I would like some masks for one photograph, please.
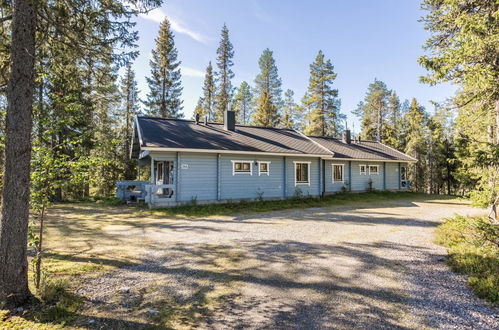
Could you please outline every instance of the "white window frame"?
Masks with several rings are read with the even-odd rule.
[[[232,164],[232,175],[253,175],[253,165],[254,161],[242,160],[231,160]],[[250,171],[248,172],[236,172],[235,168],[235,164],[237,163],[249,163],[250,165]]]
[[[311,161],[294,161],[294,170],[293,174],[294,176],[295,186],[302,185],[306,185],[310,186],[311,184],[310,171],[311,165]],[[307,164],[307,168],[308,170],[307,176],[308,182],[297,182],[296,180],[296,176],[297,164]]]
[[[380,175],[379,166],[380,165],[368,165],[369,175]],[[369,168],[374,167],[378,168],[377,169],[377,172],[373,173],[371,173],[371,169]]]
[[[368,165],[364,164],[359,164],[359,175],[367,175],[368,167]],[[362,169],[362,167],[363,165],[365,169],[363,173]]]
[[[344,164],[336,164],[335,163],[331,164],[332,166],[332,183],[344,182],[344,166],[345,168]],[[335,181],[334,176],[334,167],[337,166],[341,166],[342,168],[341,172],[342,174],[342,180]]]
[[[270,174],[270,166],[271,162],[269,161],[259,161],[257,162],[258,166],[258,176],[265,175],[269,176]],[[267,164],[267,171],[265,172],[261,172],[260,164]]]

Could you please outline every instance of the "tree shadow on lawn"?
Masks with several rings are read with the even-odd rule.
[[[184,261],[180,263],[156,262],[126,268],[128,272],[123,285],[128,286],[140,278],[146,286],[149,281],[155,285],[154,292],[163,298],[156,301],[145,300],[139,308],[157,309],[175,319],[176,325],[240,328],[313,328],[336,327],[405,328],[403,316],[410,308],[410,300],[403,289],[392,282],[394,274],[400,273],[403,278],[407,260],[383,257],[383,252],[419,249],[424,254],[429,252],[415,246],[383,242],[372,244],[354,244],[344,243],[334,246],[323,244],[312,244],[289,241],[242,241],[237,245],[175,244],[167,247],[176,258]],[[224,286],[236,287],[237,291],[227,295],[204,309],[200,316],[188,316],[193,305],[202,304],[196,296],[202,289],[204,298]],[[105,299],[97,305],[113,318],[121,319],[121,315],[134,314],[134,309],[127,309],[126,300],[109,305]],[[230,249],[235,249],[241,253],[236,262],[238,267],[225,268],[216,261]],[[166,320],[159,317],[150,319],[151,325],[170,325],[171,318]],[[105,279],[111,279],[122,270],[117,270],[106,275]],[[374,281],[368,283],[366,274],[376,274]],[[191,291],[187,296],[178,294],[179,289]],[[337,267],[347,267],[346,273],[339,272]],[[116,290],[116,286],[110,287],[105,290]],[[384,287],[384,280],[391,281]],[[434,312],[439,312],[437,304]],[[177,313],[183,317],[176,318]]]

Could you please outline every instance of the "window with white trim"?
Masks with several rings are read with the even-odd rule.
[[[295,185],[300,184],[306,184],[310,185],[310,162],[295,162]]]
[[[259,171],[259,175],[269,175],[270,173],[270,162],[268,161],[259,161],[258,164]]]
[[[338,182],[343,182],[344,180],[344,165],[342,164],[332,164],[332,179],[333,183]]]
[[[367,173],[367,165],[359,165],[360,175],[366,175]]]
[[[372,174],[379,175],[379,165],[369,165],[369,174],[372,175]]]
[[[232,161],[233,167],[233,175],[240,174],[248,174],[252,175],[252,161]]]

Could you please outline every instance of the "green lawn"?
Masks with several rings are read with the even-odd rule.
[[[289,209],[338,206],[355,206],[384,201],[403,200],[412,199],[410,200],[427,199],[428,195],[420,193],[404,192],[394,192],[378,191],[380,192],[362,193],[340,193],[319,198],[309,197],[291,198],[283,200],[247,201],[235,202],[223,204],[197,205],[189,205],[158,209],[151,211],[155,214],[171,217],[198,217],[247,214]],[[435,198],[456,198],[448,196],[435,196]]]

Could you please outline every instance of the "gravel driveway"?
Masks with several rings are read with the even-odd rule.
[[[455,214],[470,215],[485,212],[454,201],[436,200],[420,202],[391,202],[354,208],[323,208],[285,211],[233,218],[183,219],[161,219],[146,227],[108,229],[110,237],[141,235],[142,264],[119,269],[98,278],[88,278],[87,285],[78,292],[88,300],[87,315],[94,318],[87,322],[90,327],[140,328],[158,324],[159,320],[171,319],[171,323],[162,323],[168,327],[231,328],[311,329],[328,328],[411,329],[432,328],[455,329],[499,329],[499,310],[488,307],[467,288],[465,278],[450,271],[444,262],[445,248],[433,244],[433,232],[441,218]],[[186,316],[175,318],[174,312]]]

